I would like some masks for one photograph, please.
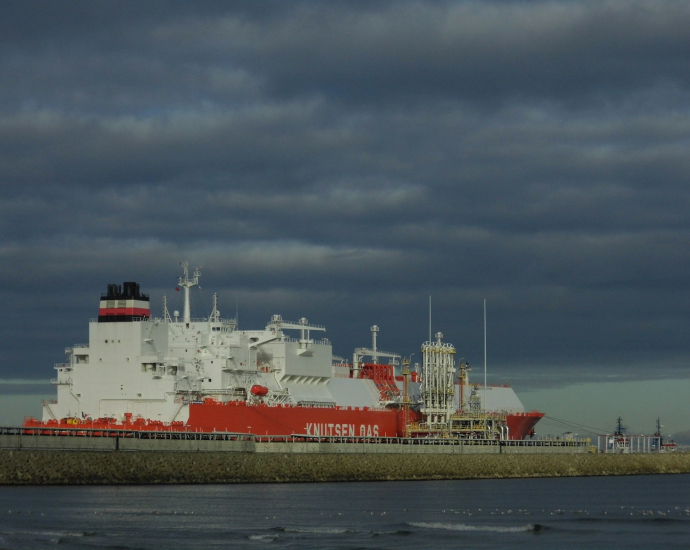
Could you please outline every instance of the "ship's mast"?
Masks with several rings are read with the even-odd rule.
[[[163,295],[163,317],[166,322],[172,323],[172,320],[168,309],[167,302],[167,295]]]
[[[619,416],[617,420],[617,428],[614,433],[614,435],[619,436],[620,436],[624,435],[625,429],[622,425],[622,417]]]
[[[218,311],[217,304],[217,293],[214,293],[213,298],[213,309],[209,317],[209,322],[219,322],[220,320],[220,312]]]
[[[180,264],[182,266],[184,275],[179,278],[179,284],[184,290],[184,300],[183,323],[190,323],[190,306],[189,289],[194,286],[198,285],[200,274],[200,268],[195,268],[192,280],[189,278],[188,263],[189,262],[185,261]]]
[[[486,309],[486,299],[484,299],[484,393],[482,402],[484,411],[488,410],[487,409],[486,399],[487,381],[487,332]]]
[[[661,429],[660,418],[658,417],[656,421],[656,431],[655,435],[659,437],[659,446],[663,445],[663,439],[661,433]]]

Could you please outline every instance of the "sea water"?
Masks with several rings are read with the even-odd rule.
[[[453,481],[165,486],[126,486],[18,487],[0,486],[0,548],[102,548],[125,549],[212,548],[366,549],[527,548],[690,548],[690,475],[644,476]]]

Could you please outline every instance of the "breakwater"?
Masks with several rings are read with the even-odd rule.
[[[0,450],[0,484],[10,485],[117,484],[190,484],[357,481],[469,479],[690,473],[690,453],[648,454],[547,454],[539,453],[517,454],[344,454],[225,452],[121,452],[30,450]]]

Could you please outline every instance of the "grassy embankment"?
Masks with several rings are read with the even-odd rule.
[[[211,453],[178,452],[174,453],[148,452],[124,453],[98,452],[24,451],[2,450],[0,454],[0,484],[157,484],[178,483],[182,484],[407,480],[510,478],[690,473],[690,453],[609,455],[586,454],[548,455],[542,454],[506,455],[390,455],[299,454]]]

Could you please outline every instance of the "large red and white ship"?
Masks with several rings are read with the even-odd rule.
[[[208,318],[196,319],[190,317],[190,290],[199,284],[200,269],[191,274],[185,261],[178,288],[184,294],[184,313],[169,313],[165,298],[161,318],[151,317],[149,297],[141,293],[138,283],[110,284],[101,298],[98,318],[89,323],[89,343],[66,348],[67,360],[56,367],[57,400],[43,403],[43,420],[29,419],[23,424],[28,427],[77,427],[107,429],[224,432],[278,438],[288,436],[358,438],[445,437],[519,440],[528,436],[544,413],[526,410],[509,386],[478,386],[469,384],[466,364],[455,364],[455,347],[442,341],[441,333],[421,346],[421,364],[412,366],[398,355],[377,349],[378,326],[372,327],[372,347],[356,349],[351,362],[333,356],[330,340],[314,338],[326,329],[303,318],[292,323],[275,314],[263,330],[240,330],[235,319],[222,319],[218,311],[216,296]]]

